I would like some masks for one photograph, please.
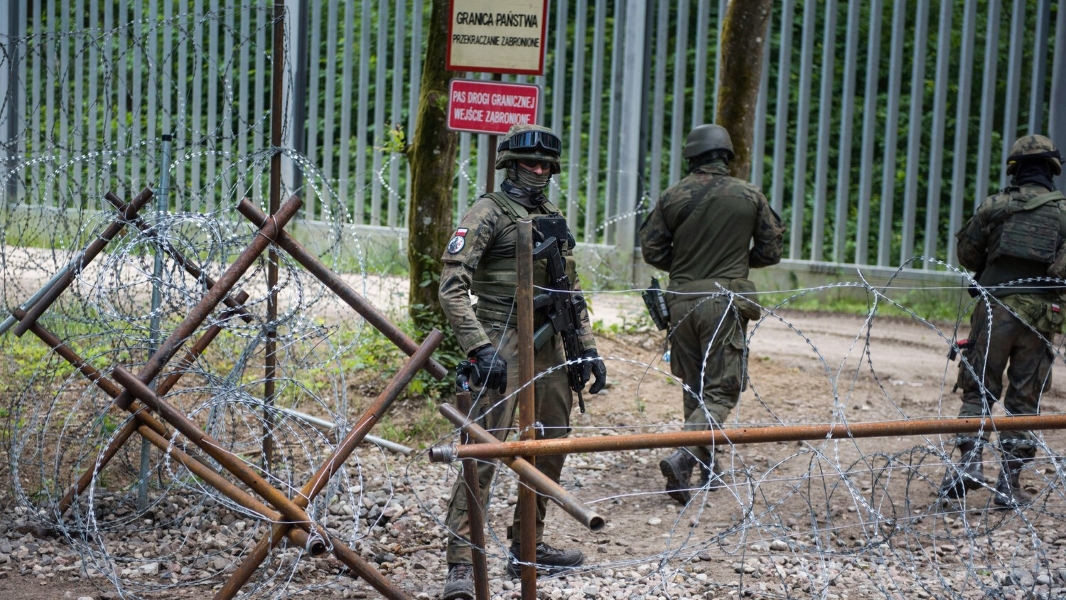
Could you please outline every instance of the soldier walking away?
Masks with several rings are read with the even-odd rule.
[[[667,294],[671,350],[670,370],[685,383],[683,399],[686,430],[705,430],[719,427],[737,403],[744,385],[746,330],[749,321],[762,315],[758,306],[735,294],[749,294],[756,291],[748,270],[778,264],[782,253],[784,227],[757,186],[729,176],[728,164],[735,154],[727,129],[711,123],[695,127],[688,136],[682,155],[688,160],[689,174],[664,192],[640,229],[643,258],[649,265],[670,273]],[[714,489],[711,474],[717,475],[712,447],[680,448],[659,463],[669,497],[685,505],[691,498],[690,479],[697,464],[701,471],[700,488]]]
[[[1038,415],[1041,393],[1050,387],[1054,334],[1063,332],[1063,281],[1066,277],[1066,198],[1054,187],[1053,178],[1062,172],[1062,156],[1049,138],[1039,135],[1026,135],[1014,143],[1007,161],[1007,173],[1012,175],[1011,186],[985,200],[956,234],[959,263],[975,273],[975,278],[983,293],[970,318],[970,342],[963,348],[956,388],[963,390],[959,417],[989,416],[991,407],[1002,395],[1006,415]],[[1022,507],[1033,501],[1019,483],[1020,470],[1036,456],[1033,435],[1027,431],[999,432],[999,444],[1002,452],[1001,469],[994,491],[994,503],[1001,507]],[[949,467],[940,488],[941,494],[953,499],[983,486],[982,451],[991,434],[986,430],[977,435],[961,434],[955,439],[960,461]],[[1004,391],[1003,374],[1006,369],[1007,387]]]
[[[535,231],[553,230],[566,270],[573,291],[579,291],[572,248],[575,243],[557,209],[543,194],[552,174],[560,172],[561,140],[549,129],[534,125],[514,125],[499,143],[495,168],[507,170],[499,191],[486,194],[477,200],[463,218],[444,253],[439,296],[443,308],[463,350],[469,355],[474,386],[481,388],[474,403],[478,423],[502,440],[514,422],[519,378],[517,320],[515,309],[517,220],[533,219]],[[538,337],[541,345],[534,350],[534,370],[540,374],[565,362],[567,358],[579,360],[576,385],[570,384],[566,369],[557,369],[534,380],[537,438],[560,438],[569,435],[574,386],[579,390],[592,378],[591,395],[600,392],[606,383],[606,368],[598,355],[587,313],[582,302],[577,329]],[[444,600],[474,597],[466,495],[461,476],[453,484],[445,522],[450,534],[447,550],[448,571],[443,594]],[[536,557],[538,568],[555,569],[579,566],[585,558],[581,551],[555,548],[542,541],[547,498],[537,494]],[[517,577],[521,503],[515,506],[512,526],[507,529],[511,541],[508,572]],[[538,457],[537,468],[558,483],[565,456]],[[478,468],[482,507],[486,506],[496,462],[484,462]],[[538,291],[550,287],[544,261],[535,261],[534,284]],[[565,357],[563,337],[575,342],[579,356]],[[534,314],[534,325],[540,332],[547,320],[542,309]],[[476,307],[470,304],[470,291],[478,297]],[[540,235],[541,244],[551,239]]]

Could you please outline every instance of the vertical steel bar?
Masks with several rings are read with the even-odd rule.
[[[344,209],[349,211],[353,210],[353,206],[349,203],[350,166],[350,140],[352,136],[352,116],[353,108],[351,100],[353,96],[352,92],[353,82],[354,53],[357,46],[361,48],[364,44],[356,44],[354,37],[354,27],[356,6],[350,2],[344,2],[344,54],[342,66],[342,92],[339,146],[338,187],[339,202]],[[357,214],[354,223],[361,223]]]
[[[958,89],[955,124],[951,193],[951,206],[949,219],[947,261],[952,264],[958,264],[956,239],[953,234],[962,226],[966,200],[966,188],[969,177],[967,169],[968,136],[970,116],[970,106],[975,39],[977,3],[966,3],[964,10],[959,63]]]
[[[282,168],[283,100],[286,6],[283,0],[275,0],[274,5],[272,36],[271,125],[270,197],[269,209],[270,215],[276,215],[280,209]],[[275,400],[276,350],[277,291],[278,273],[278,255],[271,245],[267,251],[266,283],[268,292],[264,372],[263,440],[262,447],[264,466],[267,472],[271,471],[273,460],[273,415],[271,409]]]
[[[941,6],[938,28],[937,41],[936,85],[934,94],[933,111],[933,126],[930,144],[930,163],[927,180],[928,190],[927,194],[924,254],[927,258],[922,266],[928,270],[936,265],[930,258],[937,257],[937,244],[940,227],[940,200],[942,185],[947,107],[948,84],[950,76],[951,40],[953,9],[950,2],[943,2]]]
[[[882,0],[872,0],[870,6],[870,22],[868,31],[862,135],[862,145],[860,163],[863,167],[860,171],[860,185],[857,212],[854,262],[858,264],[866,264],[869,256],[869,236],[874,170],[874,161],[877,115],[879,71],[881,38],[881,24],[883,13]]]
[[[603,78],[602,67],[605,41],[604,37],[606,18],[606,0],[596,0],[593,28],[592,84],[589,100],[589,124],[587,158],[584,163],[587,170],[584,239],[585,243],[595,243],[597,239],[598,222],[597,224],[600,170],[600,134],[602,130],[602,117],[601,112],[603,92]],[[608,146],[612,142],[608,137]]]
[[[619,215],[617,207],[618,196],[619,160],[619,142],[620,138],[618,125],[622,102],[623,73],[625,68],[622,57],[622,48],[626,44],[621,32],[625,31],[626,23],[633,17],[627,10],[623,10],[623,2],[616,2],[614,7],[612,29],[612,39],[608,128],[608,134],[605,191],[603,198],[602,224],[597,226],[603,233],[603,243],[610,244],[616,243],[614,226]],[[592,211],[586,222],[586,232],[590,221],[595,223],[601,219],[596,218],[599,208],[598,197],[594,202],[591,198],[587,200],[586,212]],[[635,138],[639,140],[639,122],[633,131]],[[630,147],[637,147],[638,143],[632,143]],[[641,63],[635,63],[638,71]],[[642,40],[633,42],[642,44]],[[592,241],[599,237],[594,235]]]
[[[457,196],[457,219],[461,219],[465,214],[467,210],[468,201],[470,194],[470,183],[467,179],[471,160],[471,133],[462,131],[459,135],[460,148],[459,153],[459,162],[457,178],[458,195]]]
[[[841,96],[842,100],[837,178],[832,260],[838,263],[846,262],[846,241],[849,219],[849,209],[851,201],[851,168],[852,141],[855,109],[854,94],[857,72],[861,6],[856,3],[845,3],[847,17],[844,68]]]
[[[898,264],[902,265],[913,256],[914,248],[920,157],[923,147],[922,142],[924,131],[923,112],[925,89],[925,70],[929,16],[929,0],[917,0],[915,19],[911,80],[910,86],[905,185],[904,189],[900,253]],[[940,148],[933,148],[934,153]],[[929,177],[936,177],[930,172]],[[945,80],[940,84],[947,85]]]
[[[210,0],[209,35],[210,43],[208,47],[200,47],[206,50],[203,59],[208,66],[205,79],[207,86],[206,130],[203,138],[209,150],[218,150],[221,142],[220,130],[222,126],[218,119],[219,71],[219,62],[215,57],[221,54],[221,41],[219,21],[221,17],[219,0]],[[206,162],[206,183],[209,189],[213,189],[216,184],[217,154],[209,151],[204,158]],[[215,210],[217,206],[214,194],[203,194],[204,205],[201,210],[210,212]]]
[[[660,190],[666,187],[662,179],[665,109],[665,87],[668,53],[669,0],[657,0],[655,47],[655,64],[653,90],[651,133],[649,192],[653,205],[658,201]]]
[[[997,82],[997,69],[999,53],[999,36],[1000,0],[989,0],[988,15],[986,19],[985,52],[984,57],[981,108],[980,131],[978,141],[977,172],[975,178],[975,191],[973,201],[974,210],[980,204],[989,192],[991,177],[992,128],[995,115],[995,103]]]
[[[386,122],[386,87],[388,66],[389,0],[379,0],[378,8],[375,79],[374,114],[374,132],[377,144],[382,144],[388,139],[385,132]],[[370,225],[381,225],[381,213],[382,195],[381,172],[383,168],[383,155],[380,150],[373,149],[372,156],[371,190]],[[369,39],[363,42],[368,43]]]
[[[810,260],[823,261],[824,233],[828,199],[829,177],[829,147],[831,142],[833,111],[833,101],[835,82],[835,58],[837,11],[838,6],[836,0],[826,0],[822,45],[822,59],[820,81],[818,128],[818,139],[815,163],[814,203],[812,213],[811,250]],[[851,105],[850,101],[842,100],[842,108]]]
[[[1011,146],[1018,136],[1018,122],[1020,87],[1025,34],[1025,2],[1015,1],[1013,5],[1010,30],[1008,67],[1005,96],[1003,129],[1001,133],[1003,158],[1000,162],[999,188],[1007,186],[1008,177],[1006,170],[1006,159],[1009,155]]]
[[[148,350],[149,356],[156,351],[160,338],[160,324],[161,320],[160,309],[162,303],[163,247],[157,247],[154,251],[153,273],[150,303],[151,311]],[[161,223],[166,214],[169,183],[168,175],[170,135],[166,133],[161,137],[159,167],[159,182],[156,197],[156,223]],[[148,479],[151,454],[151,443],[146,439],[142,439],[137,505],[139,510],[143,510],[147,505]]]
[[[360,42],[359,77],[356,126],[356,160],[354,224],[366,224],[365,192],[367,185],[366,163],[367,145],[369,97],[371,30],[371,0],[365,0],[361,2],[360,24]]]
[[[318,135],[319,130],[320,92],[321,71],[319,65],[322,23],[322,1],[310,2],[310,20],[305,25],[309,43],[306,67],[308,74],[306,85],[306,95],[303,99],[306,109],[307,118],[304,135],[306,148],[305,153],[310,163],[318,165],[322,164],[319,156]],[[320,202],[314,187],[308,186],[304,194],[305,203],[304,214],[308,220],[316,220],[318,213],[317,207]],[[329,152],[328,148],[323,145],[322,152]],[[322,99],[327,102],[332,98],[328,96]],[[331,76],[327,73],[327,80]]]
[[[193,148],[197,148],[204,138],[205,134],[201,127],[201,119],[204,111],[201,107],[203,95],[203,80],[207,78],[203,66],[206,58],[202,53],[204,46],[203,38],[205,23],[192,17],[192,26],[195,30],[194,37],[195,41],[192,54],[192,70],[189,75],[192,80],[192,93],[189,99],[189,105],[190,127],[188,144]],[[201,189],[204,184],[201,178],[201,167],[204,160],[201,155],[191,159],[190,173],[192,189]],[[201,194],[193,194],[188,203],[188,208],[197,212],[201,210]],[[203,0],[195,0],[193,11],[195,15],[204,15]],[[272,69],[280,67],[281,63],[276,63],[271,64]]]
[[[320,203],[318,214],[308,213],[306,218],[317,219],[325,221],[331,218],[328,204],[330,198],[322,197],[334,180],[334,155],[336,144],[334,138],[336,115],[336,92],[338,45],[338,31],[343,25],[336,20],[340,13],[337,4],[337,0],[329,0],[327,34],[325,91],[323,108],[322,145],[321,176],[325,181],[319,189]],[[316,49],[312,49],[310,61],[316,61]],[[313,122],[308,126],[312,131],[318,128]],[[334,213],[333,218],[341,216]],[[344,97],[341,104],[343,111]],[[344,42],[350,44],[350,39]]]
[[[1050,0],[1038,0],[1036,15],[1036,30],[1034,38],[1033,60],[1030,93],[1030,100],[1028,134],[1043,134],[1045,93],[1047,79],[1046,75],[1050,19]],[[1066,9],[1060,0],[1058,11],[1061,12]]]
[[[885,143],[883,151],[881,200],[877,265],[886,265],[890,262],[891,243],[893,239],[893,222],[898,136],[898,125],[900,108],[904,37],[906,30],[905,24],[908,13],[905,0],[900,0],[892,4],[893,17],[887,114],[885,125]]]
[[[577,0],[573,48],[570,111],[570,130],[569,149],[567,153],[568,165],[567,170],[568,190],[565,214],[570,231],[578,231],[578,210],[579,194],[582,172],[582,162],[579,158],[583,131],[581,125],[584,115],[583,107],[584,103],[585,58],[587,7],[588,0]],[[599,98],[593,98],[593,104],[598,102]],[[479,145],[479,156],[481,150]]]
[[[768,39],[763,45],[763,52],[759,94],[756,103],[756,116],[754,122],[754,128],[751,173],[751,182],[762,189],[764,188],[764,158],[766,143],[767,118],[769,99],[769,72],[771,56],[770,49],[771,45]],[[768,24],[768,29],[773,26]]]
[[[1049,106],[1066,107],[1066,8],[1060,0],[1057,11],[1051,88]],[[1066,111],[1060,110],[1050,110],[1049,121],[1049,135],[1060,149],[1066,147]],[[1056,178],[1058,190],[1066,189],[1066,170]]]
[[[15,171],[19,153],[17,142],[20,115],[24,114],[16,109],[21,105],[18,78],[19,67],[22,62],[20,48],[20,14],[18,2],[10,2],[2,13],[4,19],[3,30],[6,36],[7,64],[0,76],[0,89],[3,93],[6,109],[4,113],[4,137],[6,141],[6,161],[7,171],[4,183],[5,199],[8,206],[14,206],[17,202],[18,181]],[[81,100],[80,87],[76,87],[76,99]]]
[[[621,99],[618,131],[640,132],[646,89],[642,69],[645,49],[647,0],[627,0],[624,34],[620,39],[625,40],[622,61]],[[640,190],[640,179],[644,172],[640,163],[640,144],[623,144],[618,150],[616,209],[614,216],[616,233],[615,246],[629,268],[634,259],[633,250],[636,244],[637,221],[635,217],[635,206]],[[632,279],[632,268],[626,274],[626,280]]]
[[[796,145],[794,151],[794,164],[792,194],[792,202],[789,259],[802,259],[806,187],[810,101],[809,94],[801,93],[799,97],[796,120]],[[813,45],[815,33],[817,2],[807,2],[804,7],[803,20],[804,31],[801,46],[801,63],[799,79],[799,90],[807,90],[811,88],[813,67]]]
[[[773,165],[784,165],[788,157],[787,146],[787,137],[790,130],[788,119],[790,100],[790,92],[792,44],[792,35],[795,0],[785,0],[781,11],[782,15],[778,59],[777,88],[775,112],[775,132],[773,158]],[[783,210],[784,182],[786,168],[774,168],[770,198],[772,208],[780,214]]]
[[[716,40],[711,55],[714,60],[714,71],[712,84],[711,107],[711,113],[712,117],[717,114],[717,99],[721,83],[720,78],[720,72],[722,63],[721,54],[717,49],[720,48],[725,17],[728,9],[729,0],[719,0],[716,24]],[[764,47],[768,47],[769,43],[764,43]]]
[[[555,40],[552,65],[553,77],[551,107],[551,129],[562,138],[564,125],[565,115],[567,56],[567,43],[569,0],[557,0],[554,4],[553,8],[556,18],[554,29]],[[560,182],[556,181],[549,189],[549,200],[557,206],[561,206],[560,201],[561,189]],[[469,150],[469,140],[466,146]],[[572,176],[568,170],[567,176]]]
[[[250,109],[253,104],[251,93],[250,72],[253,68],[251,62],[251,21],[258,7],[242,5],[240,9],[240,36],[239,65],[235,74],[239,79],[239,99],[233,103],[232,112],[237,121],[234,125],[233,132],[239,132],[237,143],[237,151],[240,156],[246,156],[248,152],[249,133],[248,128],[250,124],[255,122],[255,116],[250,114]],[[256,48],[257,55],[262,52],[262,48]],[[163,132],[170,132],[168,128]]]
[[[485,521],[481,498],[480,486],[478,478],[477,460],[471,459],[462,461],[463,476],[466,485],[467,513],[469,522],[472,562],[474,570],[475,596],[477,600],[489,600],[489,592],[488,570],[485,552]],[[456,397],[456,405],[459,411],[466,415],[470,414],[471,406],[471,396],[469,391],[460,391]],[[471,443],[469,434],[463,433],[461,440],[463,444]]]
[[[391,86],[390,113],[390,121],[393,128],[402,127],[401,107],[402,107],[404,53],[406,30],[406,10],[404,0],[395,0],[394,33],[394,39],[392,51],[392,62],[393,68]],[[389,190],[387,202],[387,215],[386,222],[388,226],[393,228],[397,226],[399,214],[399,171],[400,163],[396,156],[391,156],[389,166]]]
[[[533,330],[533,300],[532,221],[522,220],[517,223],[517,240],[516,244],[517,274],[516,306],[519,355],[519,400],[519,437],[523,440],[535,440],[535,397],[532,382],[534,375]],[[536,600],[536,493],[523,478],[519,480],[519,502],[521,506],[520,557],[522,563],[521,572],[521,590],[523,600]],[[526,459],[535,466],[535,459]]]
[[[704,119],[706,100],[706,92],[708,49],[710,0],[697,0],[697,6],[695,26],[695,58],[692,93],[691,129],[704,123]],[[714,114],[712,110],[712,120]]]
[[[679,181],[683,168],[682,146],[686,133],[684,129],[684,102],[687,79],[686,69],[687,65],[687,52],[689,0],[683,0],[677,3],[677,16],[675,32],[672,113],[671,132],[669,149],[670,163],[668,183],[673,183]]]

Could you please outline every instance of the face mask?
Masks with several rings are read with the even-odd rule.
[[[550,171],[540,174],[521,168],[516,165],[512,165],[508,170],[512,172],[509,174],[510,178],[521,187],[531,192],[538,192],[546,188],[551,177]]]

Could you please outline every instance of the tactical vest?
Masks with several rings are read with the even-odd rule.
[[[512,327],[517,325],[517,317],[514,311],[514,303],[517,285],[517,257],[505,257],[480,260],[474,273],[471,291],[478,296],[476,311],[479,320],[487,320],[504,323]],[[512,222],[531,218],[530,209],[513,200],[503,192],[493,192],[481,196],[492,200]],[[533,267],[533,286],[542,288],[548,285],[547,269],[543,261],[535,261]],[[574,282],[576,270],[572,249],[568,240],[564,254],[566,275]],[[560,215],[561,211],[547,199],[539,208],[546,209],[546,213],[533,213],[532,218],[535,222],[539,217]],[[507,299],[506,303],[499,303],[503,299]],[[535,316],[535,321],[541,320]],[[535,289],[534,294],[539,292]]]
[[[1007,188],[1010,198],[1002,212],[992,217],[988,225],[989,230],[988,259],[989,264],[1003,257],[1021,259],[1049,265],[1055,260],[1057,248],[1060,242],[1060,211],[1056,201],[1066,200],[1062,193],[1057,191],[1042,194],[1026,200],[1019,197],[1017,188]]]

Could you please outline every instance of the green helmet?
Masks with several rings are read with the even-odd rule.
[[[1050,163],[1053,174],[1057,176],[1061,174],[1063,158],[1050,139],[1041,135],[1026,135],[1016,140],[1011,148],[1010,155],[1007,160],[1007,173],[1012,175],[1016,171],[1018,163],[1032,160],[1045,159]]]
[[[511,127],[498,144],[495,165],[495,169],[502,169],[507,167],[511,161],[525,159],[541,160],[549,162],[551,166],[551,174],[560,173],[561,140],[551,129],[533,124],[516,124]]]
[[[696,127],[688,134],[683,151],[683,158],[689,160],[713,150],[727,150],[730,160],[735,156],[729,132],[723,127],[715,124],[705,124]]]

